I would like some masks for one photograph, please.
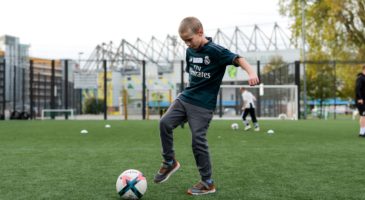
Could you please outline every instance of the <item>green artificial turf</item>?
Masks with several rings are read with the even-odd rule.
[[[192,198],[184,193],[188,188],[199,181],[199,176],[192,153],[190,131],[188,125],[183,129],[179,127],[175,130],[175,152],[182,167],[167,182],[160,184],[153,184],[153,176],[158,169],[162,160],[158,126],[158,121],[52,121],[0,121],[0,199],[113,199],[119,199],[115,186],[116,179],[121,172],[128,169],[136,169],[142,171],[147,178],[148,188],[143,199],[157,200],[214,199],[267,199],[274,200],[293,199],[297,200],[320,199],[365,199],[365,138],[358,138],[358,121],[338,120],[325,121],[321,120],[293,121],[260,121],[261,132],[252,131],[244,132],[241,121],[213,120],[208,131],[208,137],[213,167],[213,176],[217,189],[217,193]],[[238,131],[233,131],[229,126],[236,121],[241,127]],[[276,132],[271,136],[265,133],[270,128]],[[81,129],[87,129],[89,134],[80,134]],[[104,124],[111,124],[111,129],[104,128]]]

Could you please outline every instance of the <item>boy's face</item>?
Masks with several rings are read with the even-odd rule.
[[[188,30],[179,34],[181,38],[189,48],[197,49],[201,47],[202,45],[203,32],[200,30],[199,29],[198,33],[193,33],[192,31]]]

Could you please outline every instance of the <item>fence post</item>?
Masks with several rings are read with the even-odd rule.
[[[104,77],[104,120],[107,120],[107,60],[103,60]]]
[[[184,89],[184,71],[185,73],[184,66],[184,60],[181,60],[181,78],[180,87],[180,91],[181,93]]]
[[[13,65],[14,69],[13,84],[13,112],[17,111],[16,110],[16,65]]]
[[[301,91],[300,86],[300,61],[295,61],[295,83],[297,86],[297,92],[298,100],[297,104],[298,110],[297,117],[299,120],[301,116],[300,113],[300,89]]]
[[[4,59],[2,63],[3,71],[2,69],[3,74],[2,81],[3,79],[2,88],[2,93],[3,91],[2,96],[2,120],[5,120],[5,115],[6,99],[6,85],[5,87],[6,81],[6,60]]]
[[[260,117],[261,115],[261,98],[260,94],[258,95],[257,96],[257,116]],[[261,79],[261,73],[260,60],[257,60],[257,75],[259,79],[261,85],[262,82]]]
[[[337,92],[336,81],[337,77],[336,76],[336,61],[333,61],[334,71],[334,119],[336,119],[336,96],[337,98],[336,90]]]
[[[41,114],[41,107],[40,105],[41,99],[40,97],[42,96],[41,89],[40,90],[41,86],[41,80],[40,76],[41,77],[39,72],[38,71],[37,78],[38,82],[37,87],[38,98],[37,99],[37,105],[38,117],[40,112]]]
[[[219,116],[221,119],[223,115],[222,106],[223,108],[222,103],[222,88],[220,88],[219,95]]]
[[[146,82],[145,71],[145,67],[146,63],[144,59],[142,62],[142,119],[145,120],[146,116]]]
[[[184,60],[181,60],[181,76],[180,89],[180,93],[182,93],[184,89],[184,75],[185,71],[184,66]],[[181,128],[184,128],[184,122],[183,122],[180,124]]]
[[[65,60],[65,72],[64,70],[65,76],[65,80],[64,84],[65,90],[64,94],[65,96],[65,108],[67,111],[68,107],[68,60]],[[66,110],[65,114],[65,118],[67,121],[68,117],[68,113]]]
[[[51,63],[51,109],[55,109],[55,60],[52,60]],[[55,116],[53,112],[51,112],[51,119],[55,119]]]
[[[34,73],[33,66],[33,60],[30,60],[30,67],[29,84],[30,100],[30,119],[33,119],[34,117],[34,104],[33,87],[33,77],[34,79],[33,74]]]
[[[22,112],[25,112],[25,69],[23,65],[22,72]]]
[[[44,95],[43,104],[43,109],[47,109],[47,97],[46,95],[47,91],[46,93],[47,89],[47,77],[44,73],[43,76],[43,95],[44,93],[43,97]]]
[[[127,89],[124,89],[123,87],[123,104],[124,114],[125,120],[128,120],[128,111],[127,107],[128,99],[127,101],[128,95]]]
[[[83,114],[83,92],[82,94],[83,90],[82,92],[83,89],[78,89],[77,91],[79,92],[77,93],[79,97],[79,110],[80,108],[79,113],[79,114]]]

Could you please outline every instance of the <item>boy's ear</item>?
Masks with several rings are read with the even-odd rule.
[[[203,29],[201,28],[199,28],[198,33],[201,37],[204,33]]]

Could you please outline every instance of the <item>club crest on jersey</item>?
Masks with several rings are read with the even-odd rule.
[[[204,59],[204,63],[205,65],[209,65],[210,63],[210,61],[209,56],[205,56]]]

